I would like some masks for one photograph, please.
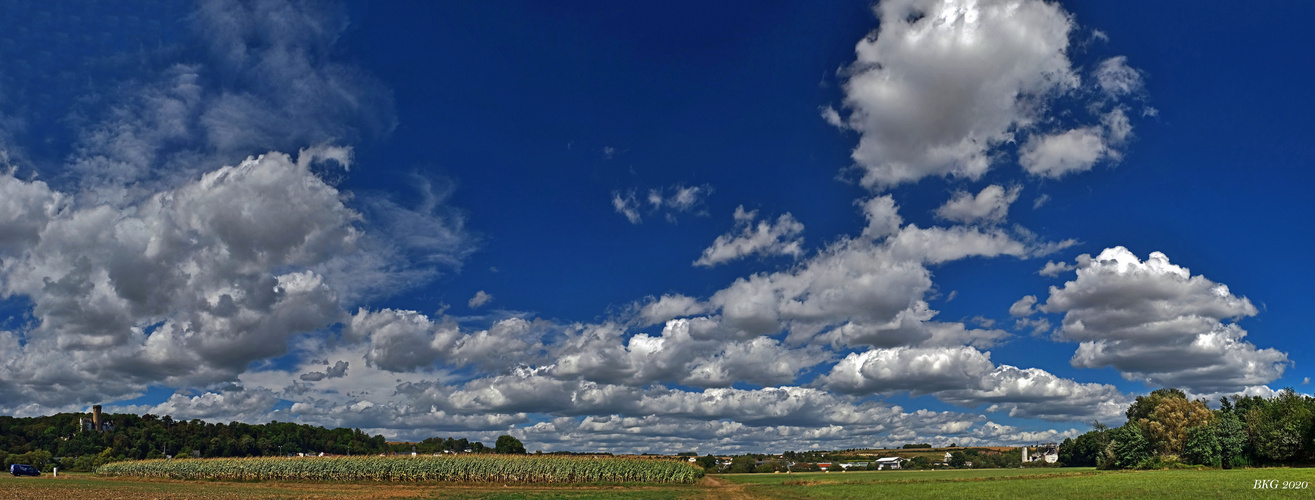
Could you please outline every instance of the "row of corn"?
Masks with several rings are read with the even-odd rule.
[[[610,482],[693,483],[703,476],[703,470],[680,461],[558,456],[462,455],[458,456],[424,456],[390,457],[371,456],[286,458],[280,457],[129,461],[106,464],[95,471],[97,475],[182,479],[242,480],[304,480],[416,482],[420,481],[467,482],[566,483]]]

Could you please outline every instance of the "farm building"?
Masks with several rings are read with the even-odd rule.
[[[884,458],[880,458],[875,462],[877,465],[877,470],[886,470],[884,469],[896,470],[901,469],[902,463],[908,460],[901,457],[886,457]]]
[[[1030,452],[1028,447],[1025,446],[1021,448],[1021,461],[1025,463],[1032,463],[1042,461],[1046,463],[1056,463],[1058,460],[1058,443],[1049,443],[1039,444],[1034,447],[1035,451]]]

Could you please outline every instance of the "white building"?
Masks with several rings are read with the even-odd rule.
[[[877,459],[876,462],[878,465],[878,470],[883,470],[887,469],[896,470],[901,469],[902,464],[906,459],[899,457],[886,457]]]
[[[1021,461],[1025,463],[1043,461],[1047,463],[1056,463],[1058,460],[1058,443],[1053,443],[1038,444],[1034,453],[1029,453],[1029,448],[1025,446],[1021,448]]]

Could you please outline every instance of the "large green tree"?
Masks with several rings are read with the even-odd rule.
[[[1257,453],[1261,458],[1276,462],[1280,462],[1308,458],[1312,449],[1312,426],[1315,415],[1315,400],[1307,396],[1296,393],[1292,388],[1286,388],[1273,398],[1250,409],[1245,416],[1249,437]]]
[[[497,438],[495,445],[495,451],[499,454],[525,454],[526,450],[521,441],[514,437],[509,435],[502,435]]]
[[[1161,401],[1168,399],[1178,399],[1187,400],[1186,393],[1176,388],[1161,388],[1153,391],[1145,396],[1138,396],[1126,411],[1127,421],[1134,422],[1149,418]]]
[[[1109,429],[1099,422],[1094,422],[1093,430],[1079,436],[1075,439],[1067,439],[1060,445],[1059,454],[1059,461],[1066,466],[1085,467],[1093,467],[1098,465],[1097,461],[1102,452],[1109,444]]]
[[[1098,467],[1105,469],[1134,468],[1142,465],[1155,455],[1154,446],[1146,436],[1142,428],[1134,423],[1130,422],[1123,426],[1110,431],[1110,441],[1098,459]]]
[[[1213,429],[1220,445],[1220,451],[1221,467],[1228,468],[1249,465],[1250,461],[1249,440],[1245,423],[1233,412],[1222,410],[1212,424]]]
[[[1212,425],[1195,426],[1188,430],[1187,437],[1182,456],[1189,464],[1208,465],[1219,467],[1222,463],[1222,449],[1216,432]]]

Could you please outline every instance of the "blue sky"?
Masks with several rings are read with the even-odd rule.
[[[1312,275],[1301,254],[1311,240],[1308,167],[1315,158],[1306,120],[1315,103],[1303,85],[1312,62],[1307,6],[933,1],[619,4],[604,2],[405,5],[266,1],[149,7],[129,3],[0,7],[0,141],[8,166],[0,182],[0,411],[23,415],[82,410],[90,405],[219,421],[285,420],[361,428],[396,438],[517,435],[532,449],[725,452],[897,445],[907,442],[1011,444],[1076,436],[1094,420],[1117,424],[1132,397],[1168,385],[1204,397],[1310,387],[1304,310]]]

